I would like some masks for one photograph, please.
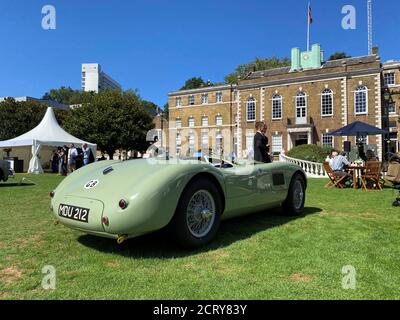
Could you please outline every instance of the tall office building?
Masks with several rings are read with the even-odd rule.
[[[100,64],[94,63],[88,64],[82,64],[82,90],[88,92],[93,91],[97,93],[100,91],[108,89],[116,89],[121,90],[121,86],[118,82],[114,80],[108,75],[101,70]]]

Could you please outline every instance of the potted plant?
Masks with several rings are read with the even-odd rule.
[[[6,154],[8,159],[10,157],[10,153],[12,150],[12,148],[4,148],[3,150]]]

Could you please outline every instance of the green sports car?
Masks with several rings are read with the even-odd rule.
[[[227,219],[271,208],[282,206],[283,214],[300,215],[304,209],[305,193],[307,182],[305,172],[296,165],[285,163],[257,164],[234,164],[219,159],[200,157],[202,158],[165,160],[156,158],[126,161],[100,161],[82,168],[65,178],[55,190],[51,192],[51,209],[58,222],[66,226],[89,234],[117,239],[119,244],[127,239],[145,234],[167,227],[181,246],[193,248],[202,246],[208,243],[215,237],[221,220]]]

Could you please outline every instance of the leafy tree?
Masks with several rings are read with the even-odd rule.
[[[185,85],[179,90],[187,90],[200,88],[202,87],[214,85],[209,81],[205,82],[201,77],[194,77],[189,79],[185,82]]]
[[[42,99],[46,100],[50,100],[58,102],[58,103],[69,104],[71,99],[75,92],[72,88],[62,86],[64,87],[62,87],[58,89],[52,89],[44,95]]]
[[[253,61],[249,63],[243,64],[236,67],[235,72],[231,73],[225,77],[225,82],[229,84],[234,84],[238,82],[239,77],[242,78],[252,71],[258,71],[271,69],[290,66],[290,59],[286,58],[280,59],[275,56],[271,58],[257,58]]]
[[[148,146],[146,139],[147,132],[153,128],[152,117],[146,109],[146,104],[134,91],[123,92],[110,90],[102,92],[94,96],[90,104],[84,104],[80,107],[72,110],[66,119],[64,124],[67,131],[80,138],[97,144],[100,150],[105,151],[112,157],[114,151],[120,148],[128,150],[146,150]]]
[[[155,104],[154,103],[149,101],[144,100],[143,99],[142,104],[146,111],[148,111],[152,116],[156,116],[158,114],[160,107]]]
[[[166,103],[163,108],[163,114],[165,119],[168,120],[169,120],[169,105],[170,104]]]
[[[337,52],[333,54],[332,54],[329,59],[329,61],[343,59],[347,58],[351,58],[351,56],[346,56],[348,55],[344,52]]]
[[[79,104],[90,103],[93,99],[93,97],[98,93],[92,92],[88,92],[76,90],[69,100],[66,104],[73,105]]]
[[[27,132],[36,127],[42,119],[48,107],[35,101],[28,101],[16,102],[13,98],[9,98],[0,104],[0,123],[2,124],[0,127],[0,141],[14,138]],[[54,109],[57,120],[62,125],[69,113],[69,111]]]
[[[70,105],[77,104],[90,103],[96,94],[95,92],[86,92],[78,90],[74,90],[69,87],[62,87],[58,89],[52,89],[43,96],[42,99],[55,101],[63,104]]]
[[[0,141],[14,138],[27,132],[37,126],[42,119],[46,111],[46,106],[34,101],[18,102],[11,98],[8,98],[0,104]]]

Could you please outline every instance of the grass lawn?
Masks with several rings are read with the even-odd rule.
[[[400,208],[392,208],[391,204],[397,194],[389,188],[381,192],[367,192],[360,190],[324,190],[325,180],[309,180],[305,215],[297,218],[281,217],[279,210],[257,214],[223,223],[217,238],[211,246],[205,249],[193,252],[179,250],[164,234],[159,233],[130,240],[121,246],[116,245],[116,241],[85,235],[59,225],[55,226],[49,210],[49,193],[62,179],[54,175],[28,176],[37,185],[17,186],[22,175],[18,175],[16,179],[0,184],[0,299],[396,299],[400,298]],[[42,289],[42,268],[46,265],[55,266],[57,273],[56,289],[49,291]],[[346,290],[342,289],[342,266],[352,265],[356,270],[356,290]]]

